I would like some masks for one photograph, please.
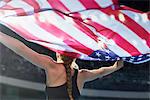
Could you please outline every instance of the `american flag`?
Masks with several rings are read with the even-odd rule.
[[[0,3],[0,24],[4,25],[21,36],[28,41],[36,43],[56,52],[66,55],[86,60],[111,61],[115,61],[121,59],[125,61],[137,64],[145,62],[150,60],[150,18],[147,13],[130,8],[126,6],[120,6],[117,0],[2,0]]]

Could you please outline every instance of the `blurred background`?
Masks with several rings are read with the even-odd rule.
[[[141,64],[136,65],[125,62],[124,66],[121,70],[117,71],[114,73],[87,83],[85,84],[84,89],[81,95],[81,100],[150,100],[150,62],[148,62]],[[7,48],[1,44],[0,45],[0,100],[44,100],[45,98],[44,88],[45,86],[45,75],[44,70],[41,69],[33,65]],[[10,34],[14,37],[22,41],[31,48],[40,53],[46,54],[56,59],[55,57],[55,53],[44,48],[38,45],[26,41],[22,38],[18,36],[14,33],[5,27],[1,25],[0,26],[5,32]],[[121,5],[125,5],[145,12],[150,10],[150,5],[149,7],[150,1],[148,0],[119,0]],[[109,66],[113,64],[115,62],[93,62],[77,60],[76,62],[79,64],[80,68],[84,68],[93,69],[98,68],[102,66]]]

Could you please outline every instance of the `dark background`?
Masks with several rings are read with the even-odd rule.
[[[119,0],[120,4],[121,5],[125,5],[130,7],[136,9],[146,12],[150,10],[150,5],[149,7],[150,3],[150,0]]]

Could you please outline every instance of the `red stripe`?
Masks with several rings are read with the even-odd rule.
[[[150,47],[150,38],[149,40],[150,35],[147,31],[132,19],[126,15],[121,12],[117,10],[113,11],[115,10],[110,9],[101,10],[103,11],[103,12],[109,15],[113,15],[112,14],[114,15],[116,20],[120,22],[126,26],[130,29],[137,35],[141,38],[145,40],[146,40],[147,45]],[[126,21],[121,21],[121,19],[119,19],[119,14],[122,14],[124,16],[125,20]]]
[[[113,3],[110,7],[113,5],[114,9],[119,9],[120,8],[119,1],[120,0],[112,0]]]
[[[147,11],[148,18],[150,21],[150,10],[148,13]]]
[[[74,58],[79,58],[81,55],[77,53],[73,52],[69,52],[57,50],[54,51],[64,55]],[[53,48],[53,50],[54,50],[54,49]]]
[[[47,42],[40,39],[35,36],[34,36],[27,31],[23,28],[20,26],[16,26],[12,24],[8,23],[6,24],[12,28],[12,29],[16,31],[18,35],[22,36],[24,38],[29,41],[32,40],[33,40],[41,42],[46,42],[47,44]],[[63,54],[67,56],[74,57],[72,58],[77,58],[81,55],[80,54],[73,52],[71,52],[63,51],[52,48],[47,47],[42,45],[44,47],[49,48],[47,49],[52,50],[61,54]]]
[[[97,41],[96,35],[94,35],[94,33],[87,27],[80,22],[81,21],[76,20],[73,18],[74,22],[75,22],[74,25],[74,26],[90,37],[96,41]],[[70,11],[64,4],[59,1],[55,0],[58,2],[54,2],[50,0],[49,1],[49,2],[52,7],[53,8],[54,8],[58,9],[63,8],[63,12],[64,11],[70,12]],[[81,16],[81,14],[79,13],[74,14],[72,15],[77,15]],[[69,17],[74,17],[69,15],[68,15]],[[59,7],[61,8],[58,8]],[[58,14],[58,13],[57,12],[57,14]],[[60,15],[60,14],[59,13],[59,15]],[[61,16],[62,16],[62,15],[61,14]],[[63,16],[64,16],[64,15],[63,14]]]
[[[113,39],[118,46],[119,46],[129,53],[133,56],[140,54],[141,54],[136,48],[123,38],[118,34],[115,32],[114,32],[111,30],[95,22],[89,20],[87,23],[93,26],[94,28],[95,26],[95,30],[96,28],[99,33],[100,34],[104,36],[109,39]]]
[[[112,0],[113,4],[118,5],[119,5],[119,1],[117,0]]]
[[[114,15],[116,19],[117,20],[125,25],[130,29],[141,38],[145,40],[146,40],[147,45],[150,47],[150,38],[149,40],[150,35],[146,30],[133,20],[126,15],[121,12],[117,10],[113,10],[110,8],[106,8],[108,9],[103,9],[99,10],[101,11],[108,15]],[[125,18],[126,19],[123,23],[119,18],[119,14],[122,14]],[[83,2],[80,0],[87,9],[90,5],[85,3],[86,2]],[[91,5],[98,6],[98,4],[97,3],[93,1],[92,3],[91,1]]]
[[[79,0],[85,7],[86,9],[95,8],[102,8],[93,0]]]
[[[76,20],[73,18],[73,19],[75,23],[74,23],[74,26],[83,32],[84,33],[96,41],[97,41],[96,35],[94,35],[94,33],[87,27],[80,22],[80,21]],[[52,1],[50,0],[51,2],[50,4],[51,4],[52,8],[57,8],[57,6],[59,5],[59,7],[63,8],[66,11],[70,12],[70,10],[64,4],[59,1],[57,1],[56,4],[53,4]],[[81,16],[81,14],[80,13],[73,14],[73,15],[78,15]],[[71,17],[73,17],[72,15]],[[69,17],[70,17],[70,14]],[[59,4],[57,5],[57,4]],[[58,9],[59,9],[59,8]],[[86,30],[86,31],[85,31]]]
[[[65,7],[59,0],[51,1],[53,0],[48,0],[48,2],[51,6],[51,7],[60,11],[65,12],[69,11],[67,7]],[[64,15],[56,11],[55,13],[56,13],[64,19]]]
[[[74,18],[72,19],[77,19],[83,22],[84,19],[82,18],[80,13],[76,12],[74,13],[68,14],[68,16]]]
[[[11,0],[2,0],[5,2],[9,2],[13,0]]]
[[[68,12],[69,11],[67,7],[63,5],[63,3],[59,1],[61,0],[48,0],[49,4],[53,7],[52,8],[65,12]]]
[[[89,28],[84,25],[79,21],[78,20],[74,20],[75,24],[73,25],[76,27],[84,33],[97,42],[97,37]]]
[[[15,8],[9,5],[6,5],[4,6],[0,9],[7,10],[11,10],[15,11],[18,16],[27,15],[25,11],[23,10],[25,9],[19,8]]]
[[[7,10],[11,10],[13,8],[11,6],[7,5],[4,6],[0,8],[0,9]]]
[[[30,5],[34,8],[34,12],[36,12],[40,11],[40,7],[38,3],[34,0],[25,0],[23,1]]]
[[[93,50],[85,46],[69,35],[55,26],[49,23],[43,22],[45,23],[40,22],[38,18],[38,16],[36,16],[37,22],[36,20],[36,24],[37,24],[42,28],[48,32],[52,34],[58,38],[62,39],[64,43],[65,43],[71,47],[85,54],[90,55],[93,51]]]

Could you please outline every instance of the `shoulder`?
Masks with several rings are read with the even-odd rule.
[[[51,72],[56,72],[56,73],[61,70],[65,68],[63,64],[61,63],[56,62],[53,58],[49,57],[48,60],[47,64],[45,64],[46,67],[46,71]]]
[[[89,70],[87,69],[82,69],[78,70],[78,72],[80,76],[80,77],[84,79],[84,78],[89,72]]]
[[[53,58],[47,56],[47,59],[42,59],[45,60],[46,64],[45,62],[45,67],[48,68],[52,68],[56,67],[56,63],[54,59],[53,61]],[[46,58],[46,57],[45,56],[45,58]]]

